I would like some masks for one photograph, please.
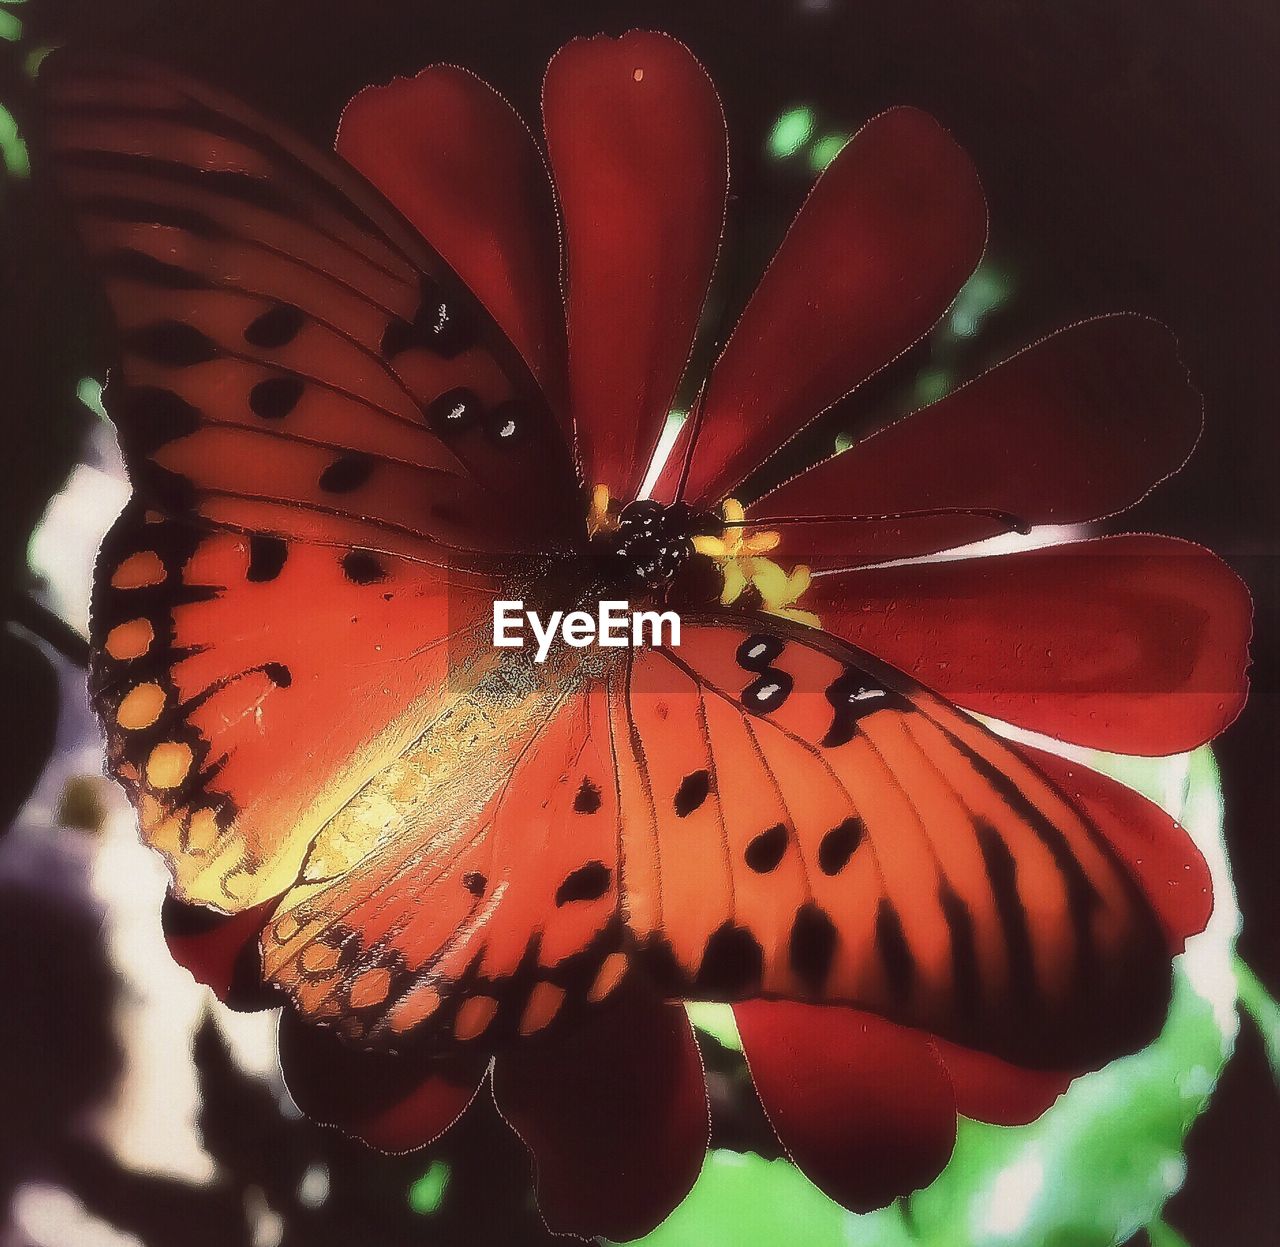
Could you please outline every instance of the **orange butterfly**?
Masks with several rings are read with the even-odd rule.
[[[179,900],[238,915],[232,949],[260,934],[261,973],[305,1020],[340,1032],[352,1050],[290,1021],[283,1047],[313,1051],[313,1080],[360,1088],[337,1119],[392,1147],[425,1141],[463,1109],[494,1050],[498,1101],[540,1156],[543,1206],[581,1232],[638,1233],[683,1195],[705,1143],[706,1104],[686,1023],[659,1000],[735,1001],[755,1083],[791,1155],[848,1206],[868,1206],[929,1179],[949,1153],[956,1108],[1012,1120],[1007,1087],[1060,1088],[1015,1070],[1079,1071],[1152,1038],[1168,1004],[1170,951],[1207,916],[1208,877],[1182,832],[1132,793],[991,733],[959,705],[1085,743],[1166,753],[1210,738],[1239,708],[1249,605],[1235,579],[1206,551],[1157,537],[1124,537],[968,564],[919,562],[923,556],[1022,526],[1092,520],[1130,505],[1190,452],[1201,415],[1164,330],[1134,317],[1090,321],[1043,342],[955,394],[740,508],[731,495],[777,447],[929,330],[983,251],[986,207],[968,160],[932,119],[903,108],[872,120],[819,181],[705,384],[648,503],[636,500],[685,365],[723,227],[724,123],[711,83],[685,48],[660,35],[570,44],[549,69],[543,103],[565,247],[563,315],[554,205],[538,150],[506,104],[462,71],[442,68],[357,96],[343,118],[337,162],[215,92],[147,65],[56,56],[45,67],[51,159],[119,328],[120,360],[106,391],[136,492],[103,546],[94,600],[92,694],[107,731],[109,767],[137,804],[144,838],[166,858]],[[617,600],[680,611],[680,645],[554,647],[547,661],[493,644],[493,603],[515,598],[546,614]],[[598,1089],[593,1106],[557,1109],[539,1091],[587,1068],[592,1035],[662,1074],[656,1107]],[[619,1194],[638,1158],[565,1142],[554,1113],[586,1113],[593,1147],[616,1115],[673,1159],[642,1199]],[[401,1052],[417,1125],[365,1094],[363,1050]],[[968,667],[942,656],[948,626],[966,636]],[[1093,443],[1118,421],[1130,431],[1098,464]],[[1145,629],[1155,607],[1168,626],[1152,642]]]

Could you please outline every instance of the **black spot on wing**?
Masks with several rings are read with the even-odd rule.
[[[187,290],[204,288],[208,283],[197,274],[181,267],[158,259],[144,252],[129,248],[121,248],[106,256],[100,263],[103,278],[136,282],[170,290]]]
[[[454,357],[474,344],[477,337],[477,329],[470,315],[454,302],[446,299],[434,281],[424,275],[421,279],[421,286],[419,307],[412,321],[396,318],[388,323],[380,345],[383,356],[390,360],[405,350],[421,348],[447,359]]]
[[[193,433],[200,423],[200,411],[172,391],[160,387],[138,386],[118,386],[111,382],[104,390],[103,401],[119,430],[122,449],[128,456],[147,457],[169,442]]]
[[[828,686],[825,695],[833,711],[832,722],[821,744],[825,748],[834,748],[847,743],[853,738],[860,720],[868,715],[884,709],[907,709],[908,703],[899,695],[892,692],[866,673],[849,666],[845,672]]]
[[[597,900],[609,890],[613,874],[602,862],[594,861],[576,869],[566,876],[556,892],[555,899],[556,906],[562,906],[573,902]]]
[[[756,873],[768,873],[775,869],[784,856],[788,841],[788,834],[785,825],[779,823],[754,837],[749,843],[744,854],[744,859],[748,867]]]
[[[474,870],[463,873],[462,882],[467,891],[477,898],[483,897],[487,886],[487,878],[481,873]]]
[[[907,941],[897,912],[887,899],[882,899],[878,908],[875,926],[875,934],[878,951],[892,992],[900,1000],[909,996],[913,987],[916,971],[915,960]]]
[[[351,550],[342,557],[341,564],[343,573],[347,580],[354,584],[365,585],[379,582],[385,579],[387,574],[382,562],[371,552],[363,550]]]
[[[475,393],[463,386],[445,392],[428,404],[424,412],[428,424],[447,436],[471,427],[479,420],[482,414],[482,407]]]
[[[529,415],[527,406],[518,400],[511,400],[501,404],[491,412],[485,422],[486,435],[493,444],[501,446],[508,446],[519,442],[526,431],[529,423]]]
[[[763,672],[782,651],[785,645],[779,638],[765,634],[754,634],[743,640],[736,653],[736,662],[745,670]]]
[[[249,405],[254,414],[264,420],[278,420],[288,415],[300,399],[304,389],[304,383],[296,377],[276,377],[259,382],[250,390]]]
[[[599,810],[602,801],[600,788],[589,778],[584,776],[573,803],[574,812],[585,814],[592,814]]]
[[[319,485],[322,490],[331,493],[347,493],[359,488],[367,482],[373,470],[374,461],[371,456],[358,452],[351,452],[336,459],[323,470],[319,478]]]
[[[738,997],[758,986],[763,973],[763,950],[751,932],[730,922],[726,922],[714,932],[709,939],[695,981],[698,990],[714,996]]]
[[[295,338],[305,322],[305,315],[297,306],[281,303],[260,315],[247,326],[244,332],[245,341],[251,345],[264,349],[277,349],[286,345]]]
[[[787,672],[773,668],[768,668],[742,692],[742,700],[744,707],[754,713],[768,713],[780,708],[792,692],[793,684],[792,678]]]
[[[683,818],[694,812],[705,802],[710,790],[710,776],[706,768],[690,773],[683,778],[673,800],[674,811],[678,817]]]
[[[838,874],[847,864],[861,842],[864,834],[864,828],[861,820],[851,816],[824,834],[818,849],[818,864],[822,872],[829,877]]]
[[[250,538],[247,579],[252,582],[267,582],[277,578],[287,559],[287,544],[282,538],[264,534],[252,534]]]
[[[838,931],[828,915],[816,904],[807,901],[797,912],[789,938],[789,960],[793,972],[811,994],[820,995],[824,989],[832,965],[838,942]]]
[[[279,688],[288,688],[292,683],[292,675],[289,667],[282,663],[276,662],[268,662],[262,668],[263,673]]]
[[[150,362],[172,367],[187,367],[213,360],[220,354],[217,344],[193,326],[181,321],[167,320],[138,328],[125,335],[124,350]]]

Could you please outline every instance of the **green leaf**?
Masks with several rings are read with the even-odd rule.
[[[833,1204],[788,1163],[720,1150],[710,1152],[695,1188],[672,1216],[643,1242],[652,1247],[742,1247],[789,1242],[815,1247],[1111,1247],[1150,1225],[1155,1243],[1172,1247],[1180,1241],[1158,1218],[1164,1203],[1185,1179],[1184,1139],[1208,1101],[1234,1043],[1236,988],[1232,957],[1239,921],[1222,838],[1222,805],[1216,765],[1208,748],[1188,757],[1136,759],[1076,751],[1070,753],[1155,799],[1181,821],[1206,857],[1214,874],[1215,910],[1207,931],[1189,941],[1187,952],[1176,960],[1172,1007],[1162,1034],[1148,1048],[1075,1081],[1065,1095],[1034,1124],[1004,1128],[961,1118],[953,1160],[931,1186],[892,1207],[859,1217]],[[694,1010],[694,1023],[709,1031],[723,1019]]]
[[[412,1183],[408,1190],[407,1199],[410,1209],[418,1215],[428,1216],[437,1212],[442,1205],[450,1177],[450,1166],[444,1160],[435,1160],[423,1175]]]
[[[800,150],[809,139],[814,127],[815,119],[812,109],[803,106],[787,110],[779,116],[772,129],[767,141],[768,152],[775,158],[782,159],[790,157]]]

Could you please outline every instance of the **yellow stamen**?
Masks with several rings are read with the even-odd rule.
[[[692,544],[695,552],[712,558],[719,559],[728,557],[729,551],[726,542],[720,538],[706,535],[695,535],[692,539]]]
[[[799,564],[788,573],[774,561],[762,556],[781,545],[781,534],[772,530],[748,531],[744,523],[746,509],[735,499],[729,498],[721,505],[725,526],[719,536],[703,535],[694,536],[691,543],[695,552],[711,559],[719,565],[724,582],[719,601],[725,607],[739,601],[748,586],[754,587],[760,597],[763,612],[809,626],[821,627],[818,616],[797,606],[798,599],[811,585],[811,573],[808,567]]]
[[[610,512],[611,496],[608,485],[601,483],[593,487],[587,521],[588,533],[593,536],[602,531],[611,531],[618,526],[616,519]]]

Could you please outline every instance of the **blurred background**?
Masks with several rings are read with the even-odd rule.
[[[5,623],[0,640],[0,1247],[148,1244],[516,1243],[549,1241],[531,1204],[528,1158],[483,1102],[431,1153],[382,1158],[300,1119],[275,1074],[273,1017],[216,1008],[164,952],[158,916],[164,874],[137,844],[130,814],[105,780],[80,668],[93,550],[128,492],[99,397],[109,355],[103,321],[40,176],[33,76],[48,49],[67,43],[140,51],[216,82],[327,147],[343,104],[359,87],[442,60],[469,67],[508,96],[535,129],[541,72],[553,51],[572,35],[652,26],[683,38],[712,73],[727,110],[734,175],[718,302],[729,311],[744,298],[814,178],[865,119],[898,102],[931,110],[974,157],[991,205],[989,253],[946,323],[905,361],[895,381],[906,404],[933,399],[1029,341],[1086,314],[1136,309],[1169,324],[1206,402],[1206,432],[1190,466],[1111,528],[1172,532],[1218,549],[1250,583],[1257,609],[1252,702],[1217,747],[1227,840],[1243,921],[1237,960],[1244,1025],[1216,1016],[1219,1062],[1144,1066],[1152,1087],[1191,1075],[1195,1111],[1180,1116],[1152,1210],[1033,1231],[1016,1218],[936,1236],[908,1204],[865,1226],[821,1208],[778,1167],[727,1035],[706,1023],[722,1172],[662,1242],[748,1241],[733,1172],[792,1208],[791,1241],[959,1244],[974,1241],[1083,1247],[1109,1242],[1257,1247],[1280,1243],[1279,1015],[1267,990],[1280,987],[1278,666],[1280,654],[1278,334],[1280,318],[1280,10],[1262,0],[695,0],[471,0],[467,5],[395,0],[359,5],[323,0],[0,0],[0,558]],[[1085,1169],[1079,1199],[1103,1204],[1112,1191]],[[851,433],[837,408],[813,436],[838,441]],[[1025,1197],[1030,1169],[1003,1181]]]

